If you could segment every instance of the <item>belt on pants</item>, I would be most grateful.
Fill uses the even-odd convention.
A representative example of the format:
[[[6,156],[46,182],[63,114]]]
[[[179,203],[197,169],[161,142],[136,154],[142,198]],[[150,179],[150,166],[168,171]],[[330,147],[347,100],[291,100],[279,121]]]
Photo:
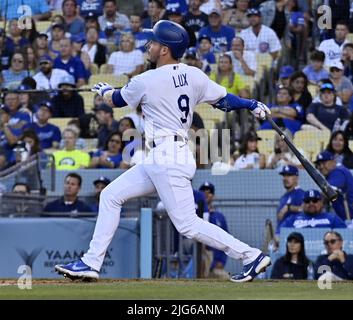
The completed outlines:
[[[180,141],[184,142],[188,141],[186,139],[178,135],[174,135],[173,140],[174,138],[174,142]],[[155,148],[157,146],[154,139],[153,141],[152,139],[152,148]],[[165,138],[167,138],[166,136]]]

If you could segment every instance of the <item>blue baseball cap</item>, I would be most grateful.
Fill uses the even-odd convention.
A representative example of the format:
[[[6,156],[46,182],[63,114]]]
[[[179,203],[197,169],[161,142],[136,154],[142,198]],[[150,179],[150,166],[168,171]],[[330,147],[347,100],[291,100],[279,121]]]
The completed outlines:
[[[42,107],[44,107],[48,108],[51,113],[53,113],[53,105],[50,101],[45,100],[41,101],[38,105],[37,111],[38,110]]]
[[[189,58],[196,59],[198,58],[197,51],[195,47],[191,47],[187,49],[185,53],[185,57],[186,59]]]
[[[215,194],[215,188],[213,184],[207,181],[206,181],[200,186],[199,191],[203,191],[208,190],[213,194]]]
[[[84,36],[80,35],[72,35],[71,37],[71,41],[75,43],[84,43],[85,41],[85,40]]]
[[[178,16],[182,15],[182,11],[180,7],[181,6],[176,6],[178,7],[173,7],[167,10],[167,12],[166,12],[168,16],[171,15],[180,15]]]
[[[247,10],[247,15],[248,17],[252,15],[256,15],[261,17],[261,15],[262,15],[260,10],[256,8],[252,8]]]
[[[94,112],[101,111],[105,111],[105,112],[113,114],[113,109],[109,105],[105,103],[102,103],[100,104],[94,108],[93,109]]]
[[[102,183],[106,185],[110,184],[111,180],[106,177],[102,176],[101,175],[98,179],[94,180],[93,184],[95,185],[99,183]]]
[[[295,71],[295,69],[290,65],[285,65],[287,66],[282,66],[280,70],[279,78],[289,78]]]
[[[285,165],[285,167],[284,165],[279,173],[281,175],[293,175],[297,176],[299,175],[299,171],[297,167],[290,165]]]
[[[42,56],[39,58],[39,64],[41,64],[43,62],[53,62],[53,60],[50,55],[46,54]]]
[[[322,195],[321,194],[318,190],[312,189],[309,190],[304,193],[304,197],[303,200],[306,201],[310,199],[315,199],[320,200],[322,199]]]
[[[315,161],[315,163],[317,163],[325,161],[334,160],[334,155],[330,152],[326,150],[325,150],[321,152],[320,152],[317,157]]]
[[[1,104],[3,105],[0,105],[0,111],[1,111],[5,112],[9,114],[10,113],[10,109],[5,104]]]

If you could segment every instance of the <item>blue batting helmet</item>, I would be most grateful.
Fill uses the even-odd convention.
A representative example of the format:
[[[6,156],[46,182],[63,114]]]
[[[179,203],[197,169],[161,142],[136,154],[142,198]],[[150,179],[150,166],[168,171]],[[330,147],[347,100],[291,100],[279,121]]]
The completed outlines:
[[[158,42],[170,48],[173,58],[177,59],[182,57],[189,43],[189,38],[188,34],[182,26],[178,24],[171,21],[166,20],[162,20],[155,24],[154,29],[143,29],[143,32],[147,34],[148,39],[154,41]]]

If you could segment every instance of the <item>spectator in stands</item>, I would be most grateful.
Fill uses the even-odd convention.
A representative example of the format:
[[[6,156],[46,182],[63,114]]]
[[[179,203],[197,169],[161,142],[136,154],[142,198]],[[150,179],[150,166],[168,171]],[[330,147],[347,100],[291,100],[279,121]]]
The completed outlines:
[[[24,56],[26,56],[27,64],[27,71],[28,71],[30,76],[33,76],[38,70],[38,57],[32,46],[28,45],[30,46],[25,46],[23,49]]]
[[[211,38],[213,44],[213,48],[215,53],[221,53],[222,51],[221,44],[226,43],[227,49],[224,51],[229,51],[231,48],[231,40],[235,37],[235,33],[234,29],[228,26],[222,24],[222,13],[220,9],[214,8],[210,13],[208,17],[209,25],[204,27],[199,30],[199,37],[205,35]]]
[[[5,44],[8,49],[12,54],[16,52],[17,51],[21,50],[22,47],[29,44],[29,41],[23,35],[23,31],[20,27],[20,22],[16,19],[14,19],[9,22],[9,34],[7,38],[6,36],[6,40]]]
[[[282,138],[277,134],[275,134],[274,146],[274,150],[269,156],[267,160],[267,169],[276,169],[288,165],[296,166],[298,168],[303,168],[300,162],[297,158],[292,152]],[[288,129],[284,129],[284,132],[288,139],[292,140],[292,134]],[[298,148],[301,153],[305,155],[305,153],[302,149]]]
[[[90,207],[82,201],[78,199],[78,195],[82,184],[82,179],[80,175],[76,173],[70,173],[65,177],[64,184],[64,195],[58,199],[48,203],[44,208],[44,212],[65,212],[69,213],[88,212],[92,212]]]
[[[336,93],[341,99],[344,106],[348,106],[348,102],[349,103],[353,93],[353,85],[351,81],[346,77],[344,75],[344,69],[343,65],[341,61],[334,61],[329,65],[330,75],[330,79],[334,85]]]
[[[38,121],[29,124],[25,128],[30,128],[34,130],[39,138],[40,144],[41,149],[51,149],[49,148],[58,149],[61,138],[61,133],[59,127],[48,122],[53,113],[53,105],[48,101],[43,101],[38,105],[38,109],[36,115]]]
[[[84,102],[82,96],[80,95],[74,90],[76,87],[74,79],[70,74],[62,79],[58,86],[62,91],[52,99],[52,102],[54,107],[54,111],[53,116],[56,117],[78,117],[85,113],[84,108]]]
[[[130,78],[142,72],[144,67],[144,60],[143,53],[139,50],[135,49],[135,39],[131,33],[124,33],[120,38],[120,51],[115,52],[110,55],[108,62],[110,66],[110,71],[114,73],[117,76],[125,74]]]
[[[45,33],[40,33],[35,40],[34,45],[34,49],[38,58],[40,58],[45,55],[49,55],[49,54],[48,35]]]
[[[343,63],[344,69],[344,76],[346,76],[353,84],[353,44],[351,43],[346,43],[343,48],[341,58],[341,62]]]
[[[238,95],[244,98],[249,98],[249,91],[247,88],[240,75],[234,72],[234,70],[232,62],[232,58],[227,54],[222,54],[219,58],[217,71],[210,74],[210,79],[225,87],[228,93],[232,93],[233,94]]]
[[[124,144],[122,140],[122,136],[120,132],[113,132],[109,137],[104,148],[97,151],[92,154],[92,160],[91,158],[90,168],[111,169],[119,168],[124,169],[128,168],[128,166],[123,160],[122,156],[122,152],[124,148]]]
[[[54,23],[51,27],[51,38],[49,44],[49,54],[55,58],[59,56],[60,54],[60,41],[64,39],[66,39],[65,34],[65,28],[64,24],[60,24]]]
[[[79,16],[78,11],[77,12],[78,6],[76,0],[63,0],[62,4],[62,8],[63,16],[64,17],[67,28],[67,30],[71,35],[75,35],[84,32],[84,23],[83,19]]]
[[[333,85],[329,83],[324,83],[320,88],[320,98],[321,102],[317,103],[312,103],[309,107],[307,111],[306,119],[310,127],[306,125],[302,127],[305,129],[313,127],[322,130],[328,130],[332,131],[334,127],[335,123],[337,124],[338,117],[342,121],[348,120],[349,116],[347,109],[337,105],[335,102],[336,99],[335,94],[335,89]]]
[[[78,56],[74,57],[73,54],[72,44],[70,39],[61,39],[60,42],[60,54],[54,61],[54,68],[58,68],[66,71],[74,77],[77,87],[79,87],[85,84],[88,78],[88,74],[82,61]]]
[[[215,188],[213,184],[207,181],[200,186],[199,190],[203,192],[206,198],[208,209],[209,215],[208,219],[210,223],[217,225],[224,230],[228,232],[227,222],[224,215],[221,212],[217,211],[213,204],[215,196]],[[206,246],[206,250],[213,250],[213,259],[210,268],[211,273],[210,276],[218,278],[222,278],[225,279],[230,278],[228,274],[224,269],[227,259],[227,257],[225,253],[219,250],[214,249]]]
[[[325,53],[321,51],[316,50],[311,53],[310,57],[311,63],[308,65],[303,69],[303,73],[307,76],[308,80],[311,84],[318,85],[321,80],[324,79],[328,78],[329,74],[327,70],[325,68],[324,70]]]
[[[6,33],[4,29],[2,28],[0,28],[0,57],[1,55],[0,64],[0,72],[9,68],[10,66],[11,57],[12,53],[6,44]]]
[[[86,71],[89,71],[90,71],[92,62],[91,61],[89,54],[85,51],[82,50],[83,45],[85,41],[84,37],[80,35],[74,35],[70,37],[72,44],[72,53],[73,57],[78,57],[83,63]],[[89,78],[90,74],[89,72],[86,73],[88,74],[84,77],[87,79]]]
[[[104,103],[102,103],[93,109],[95,113],[96,118],[98,121],[99,125],[98,134],[97,133],[98,139],[98,143],[97,147],[99,148],[103,148],[105,146],[109,136],[114,132],[118,131],[119,127],[119,122],[114,119],[113,110],[111,107]]]
[[[20,104],[19,111],[24,112],[25,112],[30,116],[30,120],[32,123],[33,119],[34,104],[33,101],[33,93],[24,92],[24,90],[31,90],[31,87],[22,84],[16,89],[20,91],[19,96],[19,100]]]
[[[283,178],[283,185],[286,190],[285,194],[282,195],[279,201],[279,204],[277,208],[277,233],[279,233],[280,224],[287,218],[293,215],[295,215],[302,211],[303,200],[304,196],[304,190],[301,189],[299,185],[299,172],[297,166],[287,165],[282,167],[281,171],[279,173]]]
[[[1,73],[0,82],[2,88],[12,89],[16,89],[20,84],[23,78],[24,78],[29,75],[28,71],[26,69],[26,61],[24,56],[21,52],[17,52],[12,56],[11,61],[10,68],[2,71]]]
[[[147,13],[148,17],[142,20],[142,28],[153,28],[154,25],[161,19],[165,12],[163,4],[163,2],[159,0],[149,0],[148,5]]]
[[[29,45],[33,45],[34,42],[39,33],[37,30],[36,24],[33,18],[31,18],[31,23],[28,25],[25,24],[24,28],[22,32],[22,36],[26,38],[29,42]]]
[[[201,11],[200,8],[202,0],[190,0],[189,3],[189,9],[187,13],[184,18],[185,24],[187,26],[192,29],[195,33],[200,31],[199,30],[207,25],[208,25],[208,15]]]
[[[212,12],[212,10],[216,9],[218,10],[222,10],[221,2],[217,0],[203,0],[201,5],[200,10],[208,15]]]
[[[126,130],[131,129],[136,129],[135,127],[134,120],[133,122],[132,118],[125,116],[119,122],[119,132],[123,134]]]
[[[349,169],[353,169],[353,153],[350,149],[349,146],[349,142],[343,131],[338,130],[332,133],[329,143],[326,148],[327,151],[331,152],[334,156],[337,165],[342,165]]]
[[[98,30],[94,27],[90,27],[86,29],[86,42],[83,46],[82,48],[82,52],[86,52],[88,55],[91,63],[96,63],[99,67],[107,62],[106,47],[99,43],[98,40],[98,35],[99,37]]]
[[[209,74],[210,74],[211,70],[211,68],[207,61],[207,60],[200,58],[195,47],[191,47],[186,50],[184,57],[185,64],[196,67],[202,70],[204,73]]]
[[[300,280],[304,280],[308,278],[308,269],[310,262],[306,255],[305,251],[304,238],[301,233],[297,232],[293,232],[287,237],[286,250],[286,254],[276,260],[272,269],[271,274],[271,279]]]
[[[289,216],[281,223],[280,228],[346,228],[346,224],[342,221],[340,217],[335,214],[323,211],[324,207],[322,195],[319,191],[314,189],[310,189],[304,193],[303,203],[303,212],[298,214]]]
[[[104,3],[104,9],[103,7],[104,14],[98,18],[98,21],[102,30],[106,32],[106,33],[108,37],[108,33],[113,33],[117,32],[122,31],[125,29],[130,28],[130,23],[128,17],[124,14],[120,13],[116,4],[115,0],[105,0]]]
[[[353,177],[351,173],[347,168],[342,165],[337,165],[336,161],[333,154],[325,150],[320,153],[317,157],[315,163],[320,172],[325,176],[327,180],[331,185],[337,189],[339,195],[337,199],[332,202],[332,206],[337,215],[343,220],[349,220],[353,218]]]
[[[349,42],[346,38],[349,32],[349,28],[345,22],[337,22],[335,29],[335,38],[322,41],[319,46],[318,50],[319,50],[325,53],[325,66],[329,66],[336,61],[340,61],[342,53],[342,50],[345,44]]]
[[[256,56],[254,52],[248,50],[244,50],[244,40],[239,37],[235,37],[231,43],[231,51],[227,52],[231,57],[232,59],[233,68],[234,72],[239,74],[248,76],[255,77],[257,66]]]
[[[301,71],[297,71],[292,74],[290,78],[290,86],[293,90],[293,102],[295,102],[304,108],[304,110],[307,110],[308,106],[310,105],[312,101],[312,97],[309,91],[308,90],[308,80],[305,74]]]
[[[20,104],[19,98],[19,94],[12,92],[8,92],[5,97],[5,105],[9,108],[10,112],[10,119],[8,124],[13,128],[17,128],[22,129],[25,125],[31,121],[30,115],[26,112],[22,110],[20,110],[21,105]]]
[[[199,56],[206,60],[210,64],[215,64],[216,62],[216,58],[213,52],[213,47],[212,42],[210,37],[206,35],[202,35],[204,36],[199,37],[198,42],[198,52]]]
[[[249,50],[259,54],[268,53],[272,56],[273,60],[276,60],[281,49],[281,45],[279,40],[275,32],[270,28],[262,24],[261,12],[257,9],[249,9],[247,15],[251,26],[241,31],[240,36],[245,42],[245,50]]]
[[[63,82],[66,78],[70,76],[68,72],[64,70],[56,68],[53,68],[53,62],[52,58],[48,55],[44,55],[39,58],[40,71],[33,76],[34,80],[35,80],[37,85],[36,89],[58,89],[59,84]]]
[[[0,110],[0,168],[1,170],[5,168],[8,164],[8,160],[10,159],[12,152],[12,148],[17,142],[23,130],[9,126],[10,114],[10,109],[5,105],[1,105]]]
[[[119,9],[119,11],[120,11],[128,16],[135,15],[140,15],[144,10],[144,5],[146,2],[147,1],[139,0],[133,0],[129,1],[121,0],[117,0],[116,2]]]
[[[290,78],[293,74],[295,71],[293,67],[289,65],[285,65],[280,68],[279,79],[278,86],[290,87]]]
[[[81,150],[86,148],[86,143],[85,139],[81,138],[80,135],[81,134],[80,121],[76,118],[72,118],[67,124],[66,128],[68,128],[76,132],[78,138],[77,138],[75,146],[75,149]],[[59,147],[60,149],[64,149],[65,145],[65,143],[64,139],[61,139]]]
[[[107,44],[107,40],[105,32],[101,30],[101,28],[98,21],[98,17],[96,16],[91,12],[86,16],[85,23],[85,32],[90,28],[92,27],[96,29],[98,33],[98,42],[103,45],[106,46]],[[78,35],[81,36],[85,38],[87,41],[85,33],[83,33]]]
[[[93,182],[93,184],[95,188],[94,201],[95,199],[94,203],[91,204],[91,211],[97,213],[98,215],[99,205],[100,195],[103,190],[111,181],[107,178],[103,176],[101,176]]]
[[[55,161],[55,166],[57,170],[75,170],[84,168],[88,168],[90,162],[90,158],[89,154],[80,150],[75,149],[76,141],[78,137],[77,133],[78,132],[70,128],[66,128],[62,134],[64,141],[64,150],[55,151],[53,154]]]
[[[274,121],[281,127],[289,129],[293,135],[300,129],[305,119],[305,112],[302,106],[297,103],[293,103],[293,94],[291,88],[284,87],[280,87],[277,91],[276,100],[275,104],[270,106],[272,116]],[[271,123],[266,119],[260,126],[259,130],[268,129],[272,129]]]
[[[235,32],[240,32],[245,29],[249,27],[249,20],[247,16],[247,12],[249,8],[249,0],[236,0],[238,1],[234,1],[233,7],[228,9],[224,10],[223,21],[224,24],[232,27],[237,31]]]
[[[97,94],[95,94],[92,112],[89,112],[82,115],[78,118],[79,122],[81,131],[80,137],[87,139],[92,139],[97,138],[99,125],[98,120],[94,111],[95,109],[99,104],[104,102],[102,98],[102,97]]]
[[[260,154],[258,150],[258,140],[262,140],[255,132],[249,131],[245,136],[239,149],[239,156],[235,162],[234,167],[235,170],[252,169],[264,169],[266,166],[266,159],[264,154]]]
[[[25,195],[29,195],[31,191],[29,185],[23,182],[17,182],[13,185],[12,190],[12,192],[15,193]]]
[[[316,261],[314,265],[314,271],[315,279],[318,279],[322,281],[332,281],[349,280],[353,280],[353,254],[347,254],[343,249],[343,239],[340,233],[333,231],[327,231],[324,236],[324,245],[327,252],[328,253],[318,256]],[[324,266],[326,272],[324,273],[318,268]],[[329,267],[330,271],[326,269]]]
[[[47,20],[50,18],[51,14],[46,0],[13,0],[9,1],[0,1],[0,18],[5,18],[5,20],[18,19],[22,17],[24,12],[22,10],[18,10],[21,5],[25,5],[29,6],[31,10],[31,14],[32,18],[36,21],[43,20]]]
[[[135,48],[139,50],[144,53],[145,51],[146,53],[146,48],[145,46],[148,40],[146,33],[142,32],[142,20],[140,16],[138,15],[131,15],[130,18],[131,32],[135,39]]]

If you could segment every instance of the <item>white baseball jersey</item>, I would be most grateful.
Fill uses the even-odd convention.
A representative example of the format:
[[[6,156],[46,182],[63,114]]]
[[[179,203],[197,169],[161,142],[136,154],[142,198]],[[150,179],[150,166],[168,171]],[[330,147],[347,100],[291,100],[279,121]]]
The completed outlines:
[[[341,56],[343,47],[346,43],[350,43],[347,39],[342,45],[338,45],[336,41],[333,39],[329,39],[321,42],[319,47],[318,50],[324,52],[325,54],[325,66],[330,66],[333,62],[341,60]]]
[[[186,139],[188,135],[187,132],[191,126],[193,113],[195,106],[203,102],[206,102],[211,104],[226,96],[227,93],[225,88],[212,81],[198,68],[179,63],[180,64],[169,64],[146,72],[131,79],[131,81],[121,89],[121,94],[126,103],[135,109],[140,103],[145,117],[145,135],[147,140],[150,141],[156,138],[175,135],[180,135]]]
[[[244,40],[245,46],[245,50],[252,51],[256,53],[270,53],[282,50],[281,49],[281,44],[275,32],[270,28],[262,24],[259,34],[256,36],[253,31],[251,26],[246,29],[242,30],[239,36]]]

